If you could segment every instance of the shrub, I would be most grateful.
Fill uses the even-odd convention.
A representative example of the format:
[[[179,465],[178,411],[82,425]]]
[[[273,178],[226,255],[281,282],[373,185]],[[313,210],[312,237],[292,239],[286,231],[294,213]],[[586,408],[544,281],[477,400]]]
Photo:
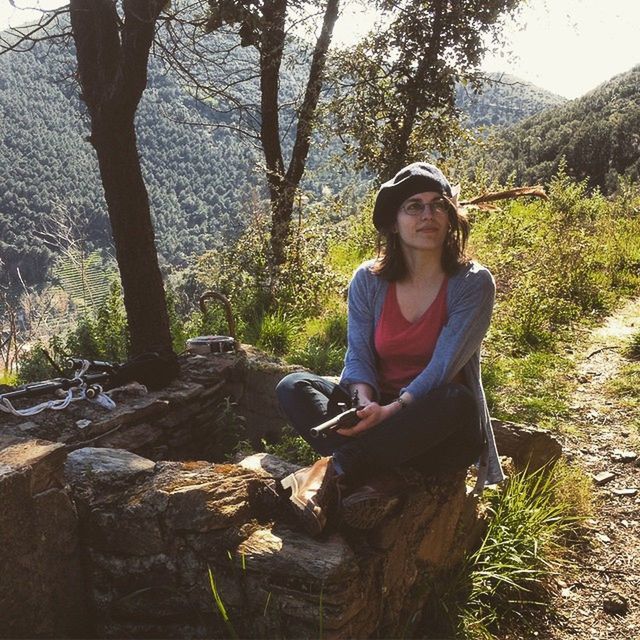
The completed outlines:
[[[291,353],[287,359],[290,364],[298,364],[320,375],[338,375],[341,371],[343,366],[345,351],[344,347],[333,343],[329,343],[320,337],[316,336],[311,336],[304,346]]]
[[[627,344],[624,350],[624,353],[627,358],[634,360],[640,360],[640,331],[638,331],[632,335]]]
[[[263,316],[259,332],[259,336],[257,342],[257,346],[262,349],[277,356],[281,356],[288,353],[299,330],[298,326],[295,320],[287,317],[286,313],[269,313]]]
[[[346,310],[338,305],[334,308],[329,310],[323,317],[310,319],[305,326],[305,331],[297,342],[298,346],[292,350],[287,359],[291,364],[299,364],[321,375],[337,375],[342,370],[347,342],[347,327]]]

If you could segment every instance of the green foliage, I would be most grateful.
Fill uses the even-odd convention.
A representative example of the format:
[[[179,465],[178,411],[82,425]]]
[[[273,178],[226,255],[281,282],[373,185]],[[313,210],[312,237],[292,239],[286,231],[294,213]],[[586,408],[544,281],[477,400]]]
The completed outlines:
[[[500,355],[494,353],[494,345],[487,347],[495,354],[484,359],[482,373],[484,386],[491,415],[502,420],[530,423],[543,427],[558,427],[557,423],[570,414],[567,404],[570,388],[570,374],[573,365],[567,358],[552,352],[538,351],[518,356]]]
[[[486,74],[486,78],[477,86],[459,83],[456,88],[456,106],[464,112],[469,126],[474,128],[491,127],[506,127],[542,111],[565,103],[566,99],[550,92],[539,88],[526,81],[508,74],[495,72]]]
[[[513,13],[519,4],[518,0],[499,0],[465,7],[465,11],[450,11],[439,4],[408,0],[392,3],[384,2],[379,5],[387,27],[374,30],[356,46],[337,55],[335,73],[338,78],[330,111],[337,120],[337,127],[352,143],[347,147],[360,164],[386,180],[408,162],[431,156],[446,155],[464,135],[455,106],[455,86],[457,81],[474,80],[487,47],[488,37],[498,37],[502,26],[501,17]]]
[[[218,591],[213,573],[210,567],[208,567],[208,571],[210,587],[213,596],[216,609],[220,615],[226,627],[230,637],[235,639],[239,638],[238,634],[230,618],[223,600]]]
[[[0,386],[4,385],[9,386],[16,386],[18,383],[18,379],[16,374],[5,371],[0,371]]]
[[[325,259],[330,234],[325,231],[324,209],[315,208],[301,224],[292,242],[287,262],[282,265],[275,284],[268,281],[268,239],[269,217],[263,212],[255,212],[252,222],[236,241],[219,251],[206,253],[198,259],[195,269],[195,278],[201,289],[214,289],[226,295],[231,302],[240,339],[254,343],[275,355],[285,355],[296,346],[300,327],[306,319],[323,314],[328,300],[337,297],[346,284],[346,278],[335,273]],[[221,310],[212,308],[208,327],[218,333],[227,333],[226,322]],[[189,329],[205,329],[204,325],[192,325]],[[276,310],[268,310],[275,300]]]
[[[246,439],[245,419],[237,413],[237,405],[232,401],[230,397],[226,397],[220,404],[216,406],[212,413],[215,417],[211,422],[207,446],[213,452],[211,457],[216,461],[224,461],[229,459],[231,453],[237,450],[239,443],[244,443]]]
[[[624,350],[624,353],[627,358],[634,360],[640,360],[640,331],[636,331],[631,337],[628,342]]]
[[[635,430],[637,436],[640,436],[640,362],[634,361],[623,366],[618,372],[614,379],[610,380],[605,387],[605,391],[608,395],[616,398],[617,405],[618,404],[626,409],[620,416],[620,420],[622,420]]]
[[[305,330],[298,343],[303,342],[288,355],[287,360],[293,364],[299,364],[321,375],[338,375],[342,370],[347,343],[347,326],[346,309],[338,307],[334,310],[327,312],[323,317],[310,319],[307,323]]]
[[[640,258],[640,244],[636,241],[624,245],[621,241],[640,231],[640,220],[633,214],[633,204],[625,203],[623,210],[617,201],[608,201],[599,194],[588,195],[585,183],[575,183],[561,170],[551,183],[548,203],[532,203],[515,202],[503,205],[492,213],[476,213],[472,237],[475,252],[479,259],[490,267],[498,283],[498,299],[492,337],[515,353],[552,348],[574,323],[588,314],[601,313],[610,309],[620,293],[629,293],[640,283],[637,268]]]
[[[627,72],[619,75],[582,97],[546,110],[504,130],[497,131],[489,148],[481,152],[492,174],[504,182],[513,174],[517,184],[532,184],[549,181],[558,170],[562,157],[566,158],[568,175],[579,181],[586,180],[590,187],[597,187],[605,193],[614,193],[622,188],[624,177],[637,182],[640,177],[640,152],[631,134],[640,128],[640,104],[638,99],[640,88],[640,65]],[[474,154],[468,161],[468,173],[472,175],[479,154]]]
[[[490,211],[472,212],[472,249],[475,257],[490,268],[496,280],[497,294],[493,320],[485,345],[483,377],[491,414],[502,419],[537,423],[543,426],[556,427],[569,415],[566,404],[572,385],[572,362],[560,353],[564,344],[571,341],[577,326],[588,324],[613,308],[620,297],[637,291],[640,284],[640,220],[636,212],[640,203],[637,191],[630,188],[616,198],[608,200],[598,193],[589,194],[585,182],[576,183],[562,169],[550,183],[548,202],[517,202],[505,203]]]
[[[285,313],[268,313],[263,316],[259,331],[259,337],[257,342],[257,346],[265,351],[277,356],[281,356],[288,353],[299,330],[294,321],[288,318]]]
[[[505,627],[510,619],[526,615],[527,611],[523,604],[534,606],[542,604],[555,563],[561,554],[561,541],[577,525],[569,504],[555,501],[554,485],[556,478],[553,473],[544,469],[529,475],[523,472],[511,476],[505,488],[490,494],[488,509],[490,518],[487,532],[479,548],[468,558],[469,591],[462,623],[466,637],[482,637],[490,628]]]
[[[39,342],[20,359],[16,382],[22,384],[49,379],[57,376],[58,373],[51,363],[47,355],[49,351],[46,346]],[[51,348],[51,343],[48,348]]]
[[[308,443],[304,440],[289,426],[285,426],[282,431],[280,439],[277,443],[269,443],[265,441],[262,442],[265,451],[282,459],[303,466],[309,466],[319,459],[319,455],[314,451]]]
[[[95,152],[86,141],[86,124],[76,85],[70,81],[76,62],[71,48],[36,43],[31,51],[0,55],[0,110],[3,114],[3,136],[0,140],[0,174],[4,178],[0,196],[0,254],[15,287],[19,287],[16,266],[27,286],[43,284],[56,257],[56,249],[46,243],[33,240],[42,237],[43,224],[57,207],[65,207],[72,219],[82,220],[88,252],[113,248]],[[190,257],[221,246],[237,237],[245,225],[254,200],[266,197],[266,183],[256,168],[259,157],[252,143],[226,127],[230,120],[203,107],[178,83],[176,74],[166,70],[156,58],[150,58],[149,81],[136,115],[136,129],[144,178],[148,190],[161,265],[184,268]],[[306,173],[302,186],[318,196],[327,188],[338,193],[356,174],[348,161],[337,172],[332,159],[342,147],[335,137],[328,145],[312,144],[307,165],[315,170]],[[299,60],[299,68],[283,67],[280,88],[285,101],[292,105],[309,57],[298,48],[290,56]],[[245,51],[238,47],[229,55],[229,43],[216,35],[212,50],[220,45],[227,53],[219,80],[228,79],[230,68],[246,69],[243,58]],[[251,103],[255,85],[248,84],[237,98],[241,104]],[[191,126],[200,121],[204,127]],[[284,147],[290,149],[290,137]]]
[[[115,275],[113,267],[109,268],[98,251],[93,252],[87,256],[75,249],[70,249],[56,260],[52,273],[54,279],[67,294],[80,311],[85,314],[98,309],[110,295],[110,282],[114,280]],[[109,274],[111,270],[110,276],[105,277],[105,272]]]
[[[377,233],[371,222],[371,218],[375,199],[375,192],[370,192],[366,197],[362,198],[357,210],[348,218],[343,226],[344,233],[336,235],[329,244],[327,259],[334,270],[346,277],[350,277],[357,266],[376,254]]]
[[[106,298],[93,315],[89,314],[82,317],[75,328],[64,335],[54,335],[46,342],[39,342],[21,358],[19,365],[19,380],[24,383],[59,376],[59,370],[66,370],[66,361],[70,356],[116,362],[125,362],[128,356],[129,336],[120,284],[114,281]],[[58,370],[51,363],[52,359],[57,364]]]
[[[535,623],[537,610],[548,601],[550,580],[561,564],[566,554],[565,541],[579,533],[582,520],[591,515],[591,483],[580,470],[559,464],[533,473],[521,472],[513,475],[503,487],[492,491],[485,499],[489,525],[479,548],[469,555],[462,566],[442,581],[427,611],[429,626],[427,637],[432,637],[435,624],[437,637],[453,637],[490,640],[516,623],[522,624]],[[575,482],[577,491],[572,491]]]

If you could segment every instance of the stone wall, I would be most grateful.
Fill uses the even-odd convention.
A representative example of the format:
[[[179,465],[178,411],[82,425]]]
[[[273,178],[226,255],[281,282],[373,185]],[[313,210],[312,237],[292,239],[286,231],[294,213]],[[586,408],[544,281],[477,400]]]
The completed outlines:
[[[208,356],[181,356],[181,377],[161,391],[149,392],[137,383],[109,392],[116,403],[116,410],[110,411],[86,401],[73,403],[63,411],[46,411],[26,419],[0,412],[0,434],[34,438],[64,443],[68,450],[89,446],[123,448],[153,460],[180,460],[199,459],[221,461],[228,452],[230,441],[238,438],[249,439],[256,446],[263,437],[276,438],[284,422],[280,414],[274,392],[277,381],[294,368],[273,361],[247,345],[237,354],[224,354]],[[228,410],[229,401],[244,420],[238,422]],[[21,406],[31,406],[42,399],[22,400]]]
[[[272,389],[289,370],[248,348],[235,355],[183,356],[181,378],[162,391],[150,393],[135,384],[112,392],[118,406],[114,412],[81,401],[60,412],[47,411],[28,419],[0,414],[0,637],[230,637],[213,599],[208,569],[239,637],[357,637],[401,635],[429,598],[428,581],[458,561],[480,533],[474,500],[467,496],[464,478],[412,479],[398,511],[368,534],[336,526],[318,541],[301,533],[276,482],[293,467],[262,453],[235,464],[219,464],[239,424],[229,418],[227,397],[232,399],[244,417],[244,436],[256,441],[278,434],[282,422]],[[497,422],[497,436],[517,462],[540,465],[549,449],[540,433]]]
[[[83,573],[81,566],[76,509],[64,487],[63,469],[66,453],[64,445],[38,440],[28,440],[7,436],[0,437],[0,637],[85,637],[93,625],[87,617],[87,604]]]
[[[430,591],[418,588],[430,577],[459,560],[465,545],[461,527],[466,499],[464,479],[460,476],[430,483],[416,478],[397,513],[368,534],[337,527],[317,541],[300,532],[277,489],[276,479],[291,471],[291,466],[265,454],[257,454],[237,465],[149,461],[122,450],[86,448],[70,453],[65,469],[81,516],[81,542],[87,554],[87,577],[99,637],[229,637],[231,633],[214,603],[209,572],[238,637],[318,638],[321,625],[327,637],[396,637],[410,618],[420,612]]]

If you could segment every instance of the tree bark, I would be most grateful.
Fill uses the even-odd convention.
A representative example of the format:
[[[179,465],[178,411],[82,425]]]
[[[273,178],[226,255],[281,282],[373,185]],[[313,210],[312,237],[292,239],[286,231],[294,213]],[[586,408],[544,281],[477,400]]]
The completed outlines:
[[[320,95],[327,54],[339,9],[339,0],[328,0],[325,9],[322,28],[315,45],[303,102],[298,113],[296,136],[288,168],[285,174],[281,143],[278,113],[278,94],[279,74],[286,34],[285,30],[286,0],[275,0],[265,3],[263,13],[266,24],[260,47],[261,63],[261,140],[266,163],[268,185],[271,204],[271,246],[274,269],[286,261],[286,247],[289,240],[295,195],[303,175],[309,150],[313,123]]]
[[[153,351],[172,354],[172,345],[164,289],[156,252],[148,195],[142,176],[137,148],[134,119],[139,101],[146,86],[148,57],[156,22],[163,4],[160,0],[123,0],[124,20],[118,15],[114,0],[71,0],[71,24],[76,47],[79,79],[83,99],[87,105],[91,120],[91,142],[96,151],[116,250],[131,338],[132,355]]]

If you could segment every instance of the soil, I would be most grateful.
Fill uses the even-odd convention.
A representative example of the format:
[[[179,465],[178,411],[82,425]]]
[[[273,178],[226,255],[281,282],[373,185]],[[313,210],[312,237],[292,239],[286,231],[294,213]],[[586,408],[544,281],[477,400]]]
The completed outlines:
[[[581,466],[593,480],[595,505],[592,518],[587,521],[587,543],[575,544],[572,560],[555,579],[556,591],[547,623],[530,637],[558,640],[577,639],[602,640],[606,639],[627,640],[640,639],[640,424],[624,405],[624,399],[607,392],[606,385],[628,361],[623,354],[623,348],[630,336],[640,330],[640,298],[629,302],[603,324],[586,337],[582,346],[576,349],[577,385],[571,404],[573,430],[562,438],[565,454],[570,461]],[[612,474],[612,478],[600,485],[594,477],[604,473]],[[621,452],[629,452],[627,457],[622,456]]]

